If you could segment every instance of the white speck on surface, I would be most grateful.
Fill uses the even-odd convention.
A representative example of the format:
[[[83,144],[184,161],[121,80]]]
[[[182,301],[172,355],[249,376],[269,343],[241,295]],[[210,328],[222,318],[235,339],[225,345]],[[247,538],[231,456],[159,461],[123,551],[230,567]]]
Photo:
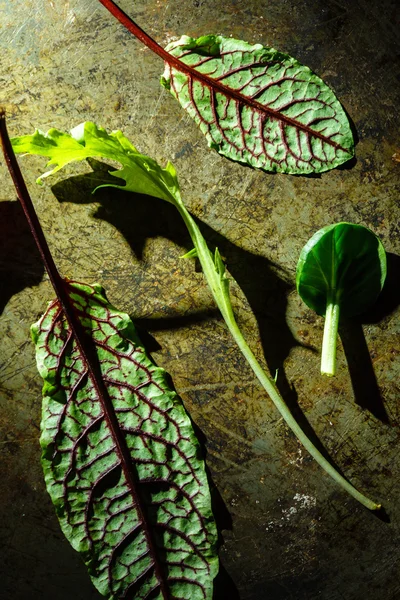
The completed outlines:
[[[297,507],[293,506],[294,507],[290,507],[287,509],[285,509],[282,511],[284,516],[283,515],[282,520],[286,519],[287,521],[294,513],[295,515],[298,511]]]
[[[300,506],[297,508],[304,509],[314,507],[316,506],[316,498],[312,496],[307,495],[298,493],[297,492],[293,498],[296,502],[298,502]]]
[[[281,509],[282,516],[278,519],[270,520],[265,527],[265,531],[271,531],[276,528],[282,528],[286,523],[290,521],[292,517],[300,511],[315,507],[316,505],[316,497],[300,493],[296,493],[293,498],[296,503],[296,505]],[[278,499],[278,503],[282,500]]]
[[[297,450],[297,456],[293,459],[289,459],[289,463],[297,466],[302,464],[304,459],[304,457],[302,453],[302,449],[300,446]]]
[[[66,17],[65,22],[65,26],[68,26],[73,24],[76,19],[76,16],[74,12],[75,11],[69,10]]]

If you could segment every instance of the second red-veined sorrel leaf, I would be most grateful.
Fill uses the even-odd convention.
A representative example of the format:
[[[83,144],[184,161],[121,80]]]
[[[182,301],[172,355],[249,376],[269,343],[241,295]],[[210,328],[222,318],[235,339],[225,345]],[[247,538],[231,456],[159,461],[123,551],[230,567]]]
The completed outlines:
[[[211,599],[214,577],[219,569],[216,551],[217,536],[204,467],[191,423],[179,399],[168,383],[164,370],[156,367],[147,356],[127,315],[116,310],[108,302],[101,287],[75,283],[62,279],[55,264],[17,162],[7,130],[4,111],[0,108],[0,141],[8,168],[31,231],[57,297],[31,331],[36,344],[38,369],[43,378],[42,459],[47,487],[56,508],[62,528],[74,548],[81,552],[97,588],[111,600],[172,600]],[[92,126],[92,144],[96,147],[99,137],[110,142],[109,152],[136,154],[135,149],[121,133],[110,139],[105,131]],[[41,142],[57,150],[57,132],[53,129],[53,138],[34,137],[34,146]],[[74,155],[81,146],[76,147],[71,137],[61,135],[63,148]],[[150,186],[155,174],[143,160],[144,179]],[[69,161],[56,151],[58,168]],[[166,172],[166,185],[173,184],[172,173]]]
[[[161,82],[174,96],[200,127],[210,146],[226,157],[267,171],[300,174],[318,173],[332,169],[348,161],[354,155],[354,141],[347,115],[331,89],[307,67],[288,55],[260,44],[251,45],[246,42],[218,35],[206,35],[196,39],[185,36],[163,49],[111,0],[99,1],[134,35],[165,61],[165,69]]]
[[[91,337],[110,402],[100,399],[58,300],[52,302],[43,316],[32,328],[39,371],[44,380],[41,446],[43,450],[42,461],[47,488],[55,506],[62,530],[74,548],[82,554],[95,586],[109,599],[203,600],[212,598],[213,579],[218,569],[216,550],[216,528],[212,513],[208,484],[200,449],[189,418],[179,398],[168,383],[165,371],[155,366],[146,354],[129,317],[109,305],[101,287],[68,282],[68,292],[75,312],[85,331]]]

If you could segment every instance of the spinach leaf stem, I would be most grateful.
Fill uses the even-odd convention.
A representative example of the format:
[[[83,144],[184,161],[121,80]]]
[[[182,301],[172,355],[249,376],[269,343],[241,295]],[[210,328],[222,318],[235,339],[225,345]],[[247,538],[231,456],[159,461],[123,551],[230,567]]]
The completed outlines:
[[[326,310],[323,336],[321,360],[321,374],[329,376],[334,376],[336,373],[336,353],[338,329],[339,321],[340,309],[339,305],[334,302],[329,301]]]

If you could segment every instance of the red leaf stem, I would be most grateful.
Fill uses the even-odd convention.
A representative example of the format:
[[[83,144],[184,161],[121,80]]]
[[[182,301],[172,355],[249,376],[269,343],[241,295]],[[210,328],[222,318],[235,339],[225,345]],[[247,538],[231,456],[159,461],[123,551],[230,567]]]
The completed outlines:
[[[256,100],[250,98],[212,78],[205,74],[199,72],[195,69],[186,64],[165,50],[142,29],[121,9],[111,0],[99,0],[102,5],[127,29],[145,45],[172,67],[181,72],[185,73],[191,78],[196,79],[211,90],[218,91],[224,95],[236,101],[241,105],[247,105],[260,113],[278,121],[294,127],[314,137],[319,139],[337,149],[350,154],[349,150],[334,141],[328,137],[304,124],[262,104]]]
[[[164,600],[171,600],[164,574],[158,558],[154,540],[147,521],[138,489],[138,479],[134,468],[131,468],[132,461],[111,400],[106,386],[103,380],[95,348],[91,340],[84,330],[75,312],[68,294],[69,283],[61,277],[53,259],[23,177],[9,138],[6,125],[5,111],[0,108],[0,138],[5,159],[17,193],[18,198],[22,206],[30,228],[61,307],[65,315],[94,386],[108,423],[128,486],[136,504],[138,514],[152,559],[156,578]]]

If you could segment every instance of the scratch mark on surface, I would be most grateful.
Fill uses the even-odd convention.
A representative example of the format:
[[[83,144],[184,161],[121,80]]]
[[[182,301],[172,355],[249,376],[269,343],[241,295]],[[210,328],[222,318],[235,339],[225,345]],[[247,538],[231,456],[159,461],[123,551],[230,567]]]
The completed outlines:
[[[218,459],[223,463],[225,463],[228,467],[232,467],[239,470],[244,472],[248,470],[248,468],[249,467],[240,465],[229,459],[224,456],[218,452],[214,451],[216,450],[209,449],[208,451],[210,455],[217,458]]]
[[[164,95],[162,90],[161,90],[152,110],[149,116],[151,116],[150,117],[148,121],[144,130],[144,133],[147,134],[149,130],[153,125],[153,122],[155,117],[161,115],[157,115],[158,109],[160,105],[161,101],[161,99]]]

